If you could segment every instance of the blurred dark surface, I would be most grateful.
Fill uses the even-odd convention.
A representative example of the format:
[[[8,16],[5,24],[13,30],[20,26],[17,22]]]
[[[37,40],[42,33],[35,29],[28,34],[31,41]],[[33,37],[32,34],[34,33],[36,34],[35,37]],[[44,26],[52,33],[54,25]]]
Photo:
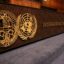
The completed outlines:
[[[4,3],[4,4],[9,2],[9,0],[0,0],[0,3]]]
[[[31,7],[40,8],[43,6],[50,8],[56,9],[61,12],[64,12],[64,0],[0,0],[0,3],[4,3],[5,4],[6,3],[18,5]],[[22,2],[23,1],[25,2]],[[31,2],[32,2],[32,3],[31,4]]]
[[[5,53],[1,54],[0,55],[0,64],[64,64],[64,33],[59,35],[58,35],[44,40],[40,41],[36,43],[35,43],[22,47],[19,48]]]

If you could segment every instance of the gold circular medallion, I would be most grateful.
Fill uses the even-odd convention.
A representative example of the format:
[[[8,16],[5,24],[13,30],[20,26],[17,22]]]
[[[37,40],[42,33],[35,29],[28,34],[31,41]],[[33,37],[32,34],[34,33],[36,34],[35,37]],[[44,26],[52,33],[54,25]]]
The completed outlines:
[[[24,13],[26,14],[20,15],[18,17],[17,22],[19,22],[18,26],[19,24],[19,30],[18,34],[22,40],[27,40],[29,38],[30,39],[34,37],[37,29],[37,21],[34,15],[33,15],[29,13]]]
[[[17,28],[16,24],[17,26],[16,19],[16,18],[14,14],[6,10],[1,10],[0,13],[0,47],[7,47],[14,43],[15,39],[16,41],[17,35]]]

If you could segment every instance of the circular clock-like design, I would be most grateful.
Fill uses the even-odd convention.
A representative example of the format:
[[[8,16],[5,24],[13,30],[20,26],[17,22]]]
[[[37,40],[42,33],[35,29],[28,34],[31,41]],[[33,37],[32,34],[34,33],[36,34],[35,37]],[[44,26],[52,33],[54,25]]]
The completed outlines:
[[[29,38],[30,39],[34,37],[37,30],[37,21],[34,15],[33,15],[29,13],[24,13],[26,14],[20,15],[18,16],[18,20],[17,20],[19,23],[19,32],[18,33],[21,39],[23,40],[27,40]]]
[[[16,19],[16,18],[14,14],[6,10],[1,10],[0,13],[0,47],[7,47],[14,43],[15,39],[16,41],[17,35],[17,28],[16,24],[17,26]]]

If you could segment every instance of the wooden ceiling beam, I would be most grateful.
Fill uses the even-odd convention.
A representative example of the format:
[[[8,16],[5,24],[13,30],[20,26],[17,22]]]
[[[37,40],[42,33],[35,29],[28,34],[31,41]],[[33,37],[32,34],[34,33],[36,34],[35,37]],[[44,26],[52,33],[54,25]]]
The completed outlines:
[[[10,0],[10,3],[13,4],[24,6],[26,6],[36,8],[40,8],[41,7],[41,3],[39,2],[32,1],[26,0]]]

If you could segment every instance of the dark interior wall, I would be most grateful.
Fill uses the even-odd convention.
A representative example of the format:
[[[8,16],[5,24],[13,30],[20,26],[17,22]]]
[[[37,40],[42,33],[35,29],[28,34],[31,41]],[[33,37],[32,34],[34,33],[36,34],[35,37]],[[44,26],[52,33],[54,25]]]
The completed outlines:
[[[0,0],[0,3],[8,3],[10,1],[8,0]]]
[[[46,7],[55,9],[60,10],[64,10],[64,0],[48,0],[46,1],[42,1],[42,6],[45,6]]]
[[[6,0],[0,0],[0,3],[2,3]]]
[[[13,13],[14,15],[15,13],[16,19],[20,13],[22,16],[23,14],[28,13],[35,15],[37,22],[37,31],[35,36],[34,37],[34,38],[26,40],[25,41],[21,39],[18,37],[14,44],[11,46],[7,48],[0,48],[0,53],[1,53],[8,50],[19,47],[23,45],[25,45],[29,43],[32,43],[36,41],[42,40],[42,39],[57,35],[61,33],[64,33],[64,14],[58,13],[58,12],[46,9],[38,9],[26,7],[22,7],[15,5],[1,4],[0,5],[0,10],[6,10],[7,12],[7,10]],[[60,21],[60,25],[59,23]],[[61,26],[61,24],[62,24],[62,25]]]

